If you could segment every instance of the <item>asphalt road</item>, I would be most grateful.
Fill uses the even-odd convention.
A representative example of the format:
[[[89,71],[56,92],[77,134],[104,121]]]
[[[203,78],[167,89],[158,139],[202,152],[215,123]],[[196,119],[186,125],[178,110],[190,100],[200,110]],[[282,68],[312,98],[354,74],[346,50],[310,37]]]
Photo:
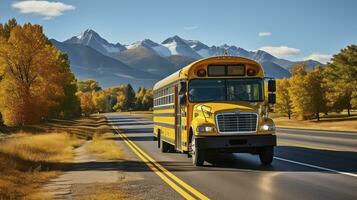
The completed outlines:
[[[125,136],[149,155],[157,162],[180,179],[210,199],[312,199],[357,199],[357,133],[312,131],[308,130],[284,129],[278,129],[278,146],[275,150],[275,157],[271,166],[261,166],[258,156],[247,154],[224,154],[213,157],[202,167],[194,167],[187,155],[178,153],[161,153],[157,146],[157,142],[152,140],[152,120],[127,115],[115,114],[107,114],[108,121],[116,128],[123,132]],[[170,199],[182,199],[182,197],[164,181],[155,181],[161,189],[162,194],[170,194]],[[142,172],[136,170],[136,173],[147,173],[152,171],[148,168]],[[131,152],[130,147],[125,147],[125,151]],[[160,176],[149,176],[156,179],[160,180]]]

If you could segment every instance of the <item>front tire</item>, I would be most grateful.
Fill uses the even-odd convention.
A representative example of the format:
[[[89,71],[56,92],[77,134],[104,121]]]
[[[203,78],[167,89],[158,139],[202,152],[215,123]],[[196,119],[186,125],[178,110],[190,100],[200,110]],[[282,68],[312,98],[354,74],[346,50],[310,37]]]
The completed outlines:
[[[191,144],[191,148],[192,162],[194,166],[203,166],[204,163],[205,151],[199,148],[197,145],[195,137],[193,136]]]
[[[271,147],[264,147],[259,150],[259,156],[260,160],[263,165],[270,165],[272,163],[274,155],[274,147],[270,146]]]

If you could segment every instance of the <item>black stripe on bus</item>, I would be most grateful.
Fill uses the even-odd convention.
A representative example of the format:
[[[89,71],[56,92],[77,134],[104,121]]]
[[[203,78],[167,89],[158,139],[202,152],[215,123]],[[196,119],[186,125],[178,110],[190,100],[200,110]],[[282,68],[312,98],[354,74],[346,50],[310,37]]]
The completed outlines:
[[[154,122],[154,125],[160,126],[168,128],[175,129],[175,124],[164,123],[158,122]]]
[[[175,105],[167,105],[165,106],[155,107],[152,109],[157,110],[168,109],[172,108],[173,110],[174,106]]]
[[[175,113],[154,113],[153,116],[162,117],[175,117]]]

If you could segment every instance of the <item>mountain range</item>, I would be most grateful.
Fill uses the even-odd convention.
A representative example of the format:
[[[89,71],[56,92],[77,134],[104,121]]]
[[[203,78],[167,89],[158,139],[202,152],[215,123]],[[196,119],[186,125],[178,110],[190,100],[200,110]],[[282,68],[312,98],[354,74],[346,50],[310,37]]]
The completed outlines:
[[[94,79],[98,80],[102,87],[107,87],[130,83],[136,88],[141,86],[150,87],[157,81],[196,60],[210,56],[223,55],[227,52],[229,55],[245,57],[252,59],[260,63],[263,67],[267,76],[277,78],[290,77],[289,69],[295,64],[304,62],[311,68],[322,63],[312,60],[295,62],[278,58],[262,50],[254,51],[248,51],[240,47],[225,44],[220,46],[209,46],[197,40],[185,40],[178,36],[169,37],[161,43],[157,43],[149,39],[138,41],[128,45],[118,43],[114,44],[109,42],[103,38],[94,30],[88,29],[81,34],[61,42],[51,38],[52,44],[62,51],[68,54],[72,70],[79,79]]]

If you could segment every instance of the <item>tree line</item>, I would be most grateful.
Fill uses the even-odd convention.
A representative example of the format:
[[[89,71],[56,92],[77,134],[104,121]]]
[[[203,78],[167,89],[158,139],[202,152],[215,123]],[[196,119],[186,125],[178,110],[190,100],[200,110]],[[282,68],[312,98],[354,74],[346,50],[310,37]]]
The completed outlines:
[[[307,70],[307,66],[304,64],[297,65],[291,68],[292,77],[277,80],[277,90],[276,94],[277,98],[277,102],[274,109],[279,113],[286,114],[290,119],[293,114],[297,116],[300,119],[310,119],[314,118],[320,121],[320,113],[327,114],[330,112],[340,112],[346,109],[349,117],[351,115],[350,111],[357,108],[357,45],[350,45],[343,49],[337,54],[332,57],[331,61],[324,66],[316,66],[311,70]]]
[[[98,82],[93,80],[87,81],[77,81],[74,75],[71,71],[68,56],[64,53],[55,48],[43,32],[42,26],[36,24],[26,23],[23,25],[19,25],[14,18],[5,23],[0,25],[0,122],[10,126],[19,126],[28,124],[37,123],[46,118],[72,118],[80,116],[82,112],[89,114],[93,112],[122,111],[137,109],[143,110],[151,108],[152,102],[152,91],[141,87],[136,94],[130,85],[115,87],[103,90],[99,86]]]
[[[103,112],[123,111],[142,110],[151,110],[153,103],[153,93],[151,89],[139,88],[136,93],[130,84],[102,89],[99,84],[96,80],[86,80],[82,81],[78,81],[77,85],[78,87],[78,91],[77,95],[80,99],[81,111],[87,115],[92,113]]]

